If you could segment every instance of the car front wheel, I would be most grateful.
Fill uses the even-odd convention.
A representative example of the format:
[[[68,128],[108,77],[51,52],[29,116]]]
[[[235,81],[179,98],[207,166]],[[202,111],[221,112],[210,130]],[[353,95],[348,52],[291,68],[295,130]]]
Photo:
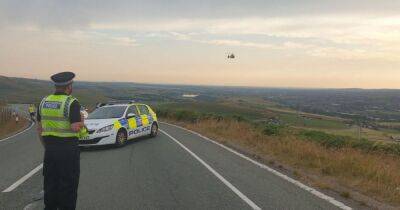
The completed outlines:
[[[126,144],[127,140],[127,136],[125,131],[121,130],[119,131],[118,132],[116,138],[116,145],[118,146],[122,146]]]

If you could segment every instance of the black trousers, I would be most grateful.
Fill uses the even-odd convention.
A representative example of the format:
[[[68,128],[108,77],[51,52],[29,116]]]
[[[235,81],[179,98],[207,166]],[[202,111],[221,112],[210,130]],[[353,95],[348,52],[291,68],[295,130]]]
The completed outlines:
[[[76,144],[56,143],[48,144],[46,143],[43,172],[44,178],[44,196],[45,210],[75,210],[76,206],[78,185],[79,185],[80,167],[80,153],[79,148]]]
[[[30,113],[30,117],[33,122],[35,122],[35,113]]]

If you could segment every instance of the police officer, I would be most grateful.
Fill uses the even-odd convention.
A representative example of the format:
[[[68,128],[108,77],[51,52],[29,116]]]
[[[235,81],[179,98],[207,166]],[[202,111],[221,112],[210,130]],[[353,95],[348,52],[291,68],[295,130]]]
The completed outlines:
[[[31,120],[31,121],[35,122],[35,108],[34,104],[30,104],[29,107],[29,112]]]
[[[45,148],[43,173],[44,177],[44,196],[45,210],[59,209],[66,210],[72,210],[76,208],[77,192],[79,182],[80,168],[80,152],[78,146],[78,140],[81,135],[86,135],[84,124],[80,112],[80,105],[77,99],[71,96],[73,79],[76,75],[71,72],[61,72],[50,77],[55,86],[55,93],[44,98],[41,102],[37,112],[38,129],[41,139],[41,141]]]

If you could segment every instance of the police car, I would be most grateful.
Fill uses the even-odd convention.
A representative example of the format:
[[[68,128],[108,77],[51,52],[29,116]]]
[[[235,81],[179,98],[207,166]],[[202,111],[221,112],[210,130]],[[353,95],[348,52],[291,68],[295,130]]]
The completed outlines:
[[[148,106],[149,105],[131,102],[109,102],[97,108],[91,113],[88,116],[85,120],[85,125],[89,133],[89,135],[79,140],[79,146],[86,146],[109,145],[113,144],[119,146],[125,145],[127,141],[138,137],[145,136],[155,137],[158,132],[158,123],[156,113]]]

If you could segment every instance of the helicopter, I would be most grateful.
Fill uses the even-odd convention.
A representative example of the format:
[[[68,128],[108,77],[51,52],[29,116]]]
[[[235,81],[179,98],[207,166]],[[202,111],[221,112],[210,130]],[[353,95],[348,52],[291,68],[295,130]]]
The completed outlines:
[[[232,53],[229,53],[227,57],[229,59],[234,59],[235,57],[236,56]]]

